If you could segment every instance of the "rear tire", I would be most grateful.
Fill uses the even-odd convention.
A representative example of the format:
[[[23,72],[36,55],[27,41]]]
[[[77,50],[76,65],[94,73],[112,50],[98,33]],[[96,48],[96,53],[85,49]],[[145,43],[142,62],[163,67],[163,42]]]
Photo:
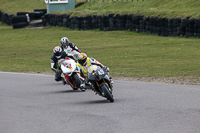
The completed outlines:
[[[110,102],[114,102],[114,100],[113,96],[110,92],[109,90],[109,86],[104,83],[100,85],[102,90],[104,93],[108,101],[109,100]]]

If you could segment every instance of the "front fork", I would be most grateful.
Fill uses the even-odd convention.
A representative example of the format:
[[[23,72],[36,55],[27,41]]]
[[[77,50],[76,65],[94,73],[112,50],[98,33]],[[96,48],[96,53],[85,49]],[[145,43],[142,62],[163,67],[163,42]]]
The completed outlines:
[[[105,96],[103,91],[102,91],[98,82],[96,82],[96,84],[99,90],[98,89],[98,93],[99,93],[103,96]],[[110,87],[109,86],[105,79],[102,79],[104,83],[108,86],[110,92],[112,95],[112,88]]]

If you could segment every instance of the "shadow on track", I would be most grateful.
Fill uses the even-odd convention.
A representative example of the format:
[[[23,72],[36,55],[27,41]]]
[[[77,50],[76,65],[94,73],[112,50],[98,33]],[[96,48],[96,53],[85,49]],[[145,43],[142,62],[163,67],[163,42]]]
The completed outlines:
[[[83,91],[77,90],[60,90],[58,91],[53,91],[48,93],[55,93],[53,94],[58,93],[78,93]]]
[[[106,100],[96,100],[94,101],[82,101],[74,103],[75,104],[79,105],[86,104],[106,104],[110,102]]]
[[[119,101],[115,99],[115,102],[111,103],[111,102],[105,99],[102,100],[95,100],[87,101],[83,101],[75,103],[76,104],[113,104],[117,101]]]

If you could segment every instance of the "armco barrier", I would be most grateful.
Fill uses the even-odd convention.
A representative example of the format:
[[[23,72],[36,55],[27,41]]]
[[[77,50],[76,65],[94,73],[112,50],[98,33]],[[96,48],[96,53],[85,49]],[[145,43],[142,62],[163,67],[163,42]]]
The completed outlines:
[[[149,34],[156,34],[160,36],[179,36],[192,37],[196,37],[200,38],[200,19],[193,19],[185,18],[187,19],[175,18],[171,19],[167,18],[147,17],[131,14],[126,15],[112,14],[106,15],[108,16],[102,15],[96,15],[84,17],[75,16],[71,17],[70,16],[65,14],[63,15],[49,14],[47,14],[42,17],[44,26],[62,26],[67,27],[73,29],[86,30],[95,29],[99,29],[104,31],[115,30],[130,30],[134,32],[145,32]]]

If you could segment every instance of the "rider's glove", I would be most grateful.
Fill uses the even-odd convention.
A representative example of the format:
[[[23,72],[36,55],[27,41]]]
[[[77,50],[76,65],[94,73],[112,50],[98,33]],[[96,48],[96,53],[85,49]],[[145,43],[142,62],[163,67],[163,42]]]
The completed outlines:
[[[109,68],[105,66],[102,68],[107,72],[109,72]]]
[[[56,71],[57,74],[61,74],[62,71],[58,69]]]
[[[109,72],[109,67],[107,67],[107,72]]]

